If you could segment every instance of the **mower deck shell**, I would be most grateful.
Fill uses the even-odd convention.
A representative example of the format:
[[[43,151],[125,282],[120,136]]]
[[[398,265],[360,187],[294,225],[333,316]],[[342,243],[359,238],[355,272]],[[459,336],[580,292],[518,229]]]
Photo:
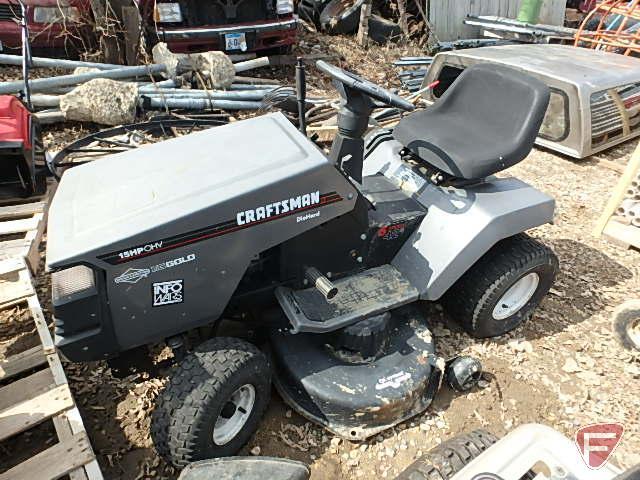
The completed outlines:
[[[329,344],[333,340],[330,334],[293,334],[282,331],[274,331],[269,341],[275,367],[275,383],[279,393],[298,413],[320,424],[337,435],[349,440],[360,440],[365,439],[422,412],[428,407],[440,386],[444,361],[436,358],[433,338],[421,312],[415,306],[407,306],[391,312],[391,329],[388,342],[376,359],[361,361],[354,353],[354,360],[336,355]]]

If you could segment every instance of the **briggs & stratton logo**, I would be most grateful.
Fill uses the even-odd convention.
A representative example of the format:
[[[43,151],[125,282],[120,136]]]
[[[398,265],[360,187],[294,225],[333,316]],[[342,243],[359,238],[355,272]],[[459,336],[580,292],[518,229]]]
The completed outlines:
[[[580,428],[577,432],[575,438],[576,445],[581,455],[587,466],[591,469],[596,470],[604,466],[617,447],[621,440],[624,432],[624,425],[617,423],[597,423]]]

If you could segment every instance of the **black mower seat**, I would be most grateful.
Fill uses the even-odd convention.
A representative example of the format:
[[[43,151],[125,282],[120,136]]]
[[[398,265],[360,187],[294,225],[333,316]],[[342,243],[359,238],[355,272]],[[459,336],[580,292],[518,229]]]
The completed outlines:
[[[483,178],[514,165],[524,159],[532,149],[547,108],[550,94],[547,86],[539,80],[508,67],[490,64],[479,64],[466,68],[435,104],[426,110],[414,113],[402,119],[393,132],[394,138],[425,162],[454,177],[470,180]]]

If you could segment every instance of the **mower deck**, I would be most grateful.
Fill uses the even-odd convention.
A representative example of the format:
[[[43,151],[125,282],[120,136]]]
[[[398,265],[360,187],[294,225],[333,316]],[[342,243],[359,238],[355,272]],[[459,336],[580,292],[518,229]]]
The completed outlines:
[[[349,325],[363,319],[410,303],[418,299],[419,293],[399,271],[390,265],[383,265],[333,282],[339,293],[329,301],[314,287],[301,290],[294,290],[283,287],[276,288],[276,296],[282,308],[293,327],[293,333],[304,332],[319,333],[330,332]]]
[[[274,379],[278,391],[285,401],[300,414],[320,424],[337,435],[352,440],[366,439],[423,411],[428,407],[439,388],[445,361],[436,357],[433,339],[422,312],[414,306],[406,306],[392,312],[385,328],[379,333],[383,340],[376,355],[370,358],[363,358],[356,352],[335,347],[341,342],[335,334],[294,334],[275,330],[270,337],[270,346],[276,373]]]

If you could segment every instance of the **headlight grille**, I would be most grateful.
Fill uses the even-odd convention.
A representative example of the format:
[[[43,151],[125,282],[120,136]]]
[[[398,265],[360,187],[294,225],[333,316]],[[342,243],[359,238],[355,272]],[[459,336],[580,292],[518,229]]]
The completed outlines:
[[[80,265],[63,270],[55,272],[51,275],[52,291],[52,296],[54,301],[85,291],[94,289],[95,285],[95,279],[93,270],[85,266]]]

